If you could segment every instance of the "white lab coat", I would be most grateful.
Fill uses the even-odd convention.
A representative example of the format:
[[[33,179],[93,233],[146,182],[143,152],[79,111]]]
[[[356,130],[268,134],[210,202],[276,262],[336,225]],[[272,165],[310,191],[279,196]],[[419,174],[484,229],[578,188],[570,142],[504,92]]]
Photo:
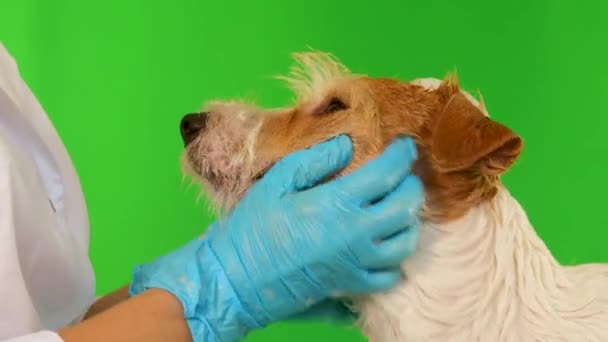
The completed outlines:
[[[79,320],[94,301],[95,284],[93,270],[88,256],[89,234],[89,223],[84,199],[77,175],[63,144],[48,117],[21,77],[13,59],[0,42],[0,341],[21,342],[56,342],[62,340],[54,331]]]

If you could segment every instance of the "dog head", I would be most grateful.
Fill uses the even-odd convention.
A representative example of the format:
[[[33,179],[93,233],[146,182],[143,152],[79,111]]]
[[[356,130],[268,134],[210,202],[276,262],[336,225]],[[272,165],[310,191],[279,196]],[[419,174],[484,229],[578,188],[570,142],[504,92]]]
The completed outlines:
[[[419,158],[414,167],[414,172],[424,181],[426,201],[422,214],[423,219],[438,222],[457,218],[470,208],[494,195],[501,176],[519,156],[522,145],[521,138],[510,129],[488,117],[482,104],[460,89],[455,76],[450,75],[443,80],[423,79],[407,82],[384,78],[373,78],[352,73],[329,54],[310,52],[295,55],[296,64],[288,77],[283,77],[295,92],[297,101],[292,107],[265,110],[243,102],[212,102],[201,112],[185,116],[181,124],[182,136],[186,145],[183,163],[188,172],[200,179],[216,206],[228,209],[234,205],[254,182],[262,176],[276,161],[297,150],[311,146],[340,134],[346,134],[352,139],[354,147],[352,162],[337,176],[350,172],[381,153],[396,137],[404,135],[413,137],[417,143]]]

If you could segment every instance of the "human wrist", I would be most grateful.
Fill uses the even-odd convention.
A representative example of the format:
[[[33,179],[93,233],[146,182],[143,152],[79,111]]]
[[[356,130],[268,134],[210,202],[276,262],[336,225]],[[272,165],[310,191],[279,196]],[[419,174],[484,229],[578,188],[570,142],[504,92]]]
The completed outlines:
[[[202,241],[193,240],[181,248],[167,255],[161,257],[151,262],[144,264],[135,266],[128,292],[130,297],[138,295],[150,289],[162,289],[167,291],[179,299],[183,306],[184,316],[188,317],[193,314],[200,295],[200,287],[194,287],[191,288],[187,286],[189,282],[201,284],[198,273],[198,267],[196,264],[196,258]]]
[[[209,241],[204,240],[201,246],[200,253],[198,258],[201,278],[201,295],[193,316],[186,318],[194,337],[194,341],[212,341],[233,342],[240,341],[252,331],[262,327],[266,325],[250,314],[250,309],[243,305],[242,293],[238,294],[230,279],[226,273],[226,269],[210,246]],[[240,285],[249,286],[245,283]]]
[[[203,238],[191,242],[180,249],[173,252],[150,263],[136,267],[133,274],[133,280],[129,289],[130,297],[151,289],[161,289],[169,292],[183,304],[183,316],[186,320],[194,341],[209,342],[233,342],[241,340],[251,331],[262,326],[242,307],[238,296],[226,275],[223,266],[209,247],[209,242]]]
[[[171,293],[162,289],[153,289],[145,291],[139,295],[128,299],[91,318],[62,329],[57,332],[63,341],[68,342],[88,341],[93,342],[101,341],[132,342],[163,342],[167,341],[178,342],[192,342],[191,334],[186,320],[183,316],[183,310],[182,303]]]

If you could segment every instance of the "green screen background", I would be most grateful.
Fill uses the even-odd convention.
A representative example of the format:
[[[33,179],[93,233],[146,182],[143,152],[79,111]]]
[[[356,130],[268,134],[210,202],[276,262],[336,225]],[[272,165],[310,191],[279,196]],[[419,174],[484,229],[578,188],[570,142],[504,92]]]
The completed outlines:
[[[594,1],[345,1],[210,1],[188,0],[159,1],[1,0],[0,5],[0,38],[16,57],[25,78],[50,115],[65,142],[80,175],[90,212],[92,234],[91,255],[96,271],[100,295],[129,282],[132,266],[178,247],[202,231],[213,218],[203,202],[194,202],[198,191],[183,184],[178,160],[182,147],[177,125],[182,115],[198,109],[207,99],[246,96],[266,105],[282,105],[292,97],[272,75],[285,73],[291,62],[288,54],[311,47],[336,53],[354,72],[408,79],[425,76],[439,77],[456,68],[466,89],[481,89],[491,115],[523,135],[527,147],[519,162],[505,177],[505,182],[526,209],[534,225],[559,260],[564,263],[608,261],[608,222],[606,204],[607,135],[608,63],[608,2]],[[362,339],[355,330],[312,324],[280,324],[250,336],[249,341],[313,340],[356,341]]]

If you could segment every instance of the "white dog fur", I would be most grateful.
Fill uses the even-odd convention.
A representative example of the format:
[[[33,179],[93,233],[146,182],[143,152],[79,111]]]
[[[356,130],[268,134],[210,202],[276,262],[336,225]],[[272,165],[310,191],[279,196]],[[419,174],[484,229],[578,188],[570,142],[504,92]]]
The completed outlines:
[[[361,318],[359,325],[372,342],[441,341],[507,341],[511,342],[554,341],[608,341],[608,264],[594,264],[566,267],[559,264],[532,227],[523,209],[506,188],[502,187],[493,200],[470,210],[465,217],[447,224],[435,225],[423,224],[418,250],[402,267],[408,279],[388,293],[370,296],[358,302]],[[422,79],[413,82],[425,87],[436,88],[442,81],[435,79]],[[474,98],[467,94],[469,99],[478,106]]]

